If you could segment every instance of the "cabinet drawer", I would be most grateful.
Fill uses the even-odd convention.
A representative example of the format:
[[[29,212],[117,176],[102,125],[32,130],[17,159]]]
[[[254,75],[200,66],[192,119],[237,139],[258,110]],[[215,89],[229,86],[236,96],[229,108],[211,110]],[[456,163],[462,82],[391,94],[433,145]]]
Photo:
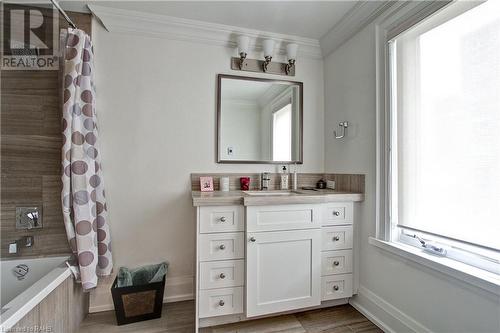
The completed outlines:
[[[206,290],[201,290],[199,293],[199,317],[202,318],[224,315],[243,313],[243,287],[238,287],[236,288],[229,288]]]
[[[300,229],[319,228],[321,224],[321,205],[299,204],[295,205],[255,206],[251,206],[247,207],[247,231],[250,232],[268,231],[287,230]]]
[[[331,250],[348,249],[352,248],[353,235],[352,226],[335,226],[333,227],[326,227],[322,228],[322,251]]]
[[[329,203],[324,206],[323,214],[324,212],[323,221],[323,225],[330,225],[353,224],[353,202],[339,202],[337,203]]]
[[[222,260],[229,259],[239,259],[244,258],[244,232],[239,232],[237,233],[200,234],[199,237],[199,260],[202,261]]]
[[[208,289],[232,287],[243,286],[244,284],[244,260],[232,260],[228,261],[224,261],[204,262],[200,263],[200,289]]]
[[[352,250],[339,250],[337,251],[330,251],[322,252],[322,268],[321,272],[322,276],[337,274],[351,273],[353,265],[352,260]]]
[[[351,297],[352,295],[353,278],[352,274],[342,274],[340,275],[336,275],[326,276],[321,278],[322,290],[322,301],[343,298]]]
[[[214,206],[212,207],[200,207],[200,215],[199,219],[200,223],[200,233],[230,232],[237,231],[244,231],[244,210],[243,206]]]

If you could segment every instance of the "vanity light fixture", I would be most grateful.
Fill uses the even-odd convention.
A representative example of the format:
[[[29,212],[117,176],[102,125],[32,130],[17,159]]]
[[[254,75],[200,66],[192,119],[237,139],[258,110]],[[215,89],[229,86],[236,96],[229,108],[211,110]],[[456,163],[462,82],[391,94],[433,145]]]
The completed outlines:
[[[285,71],[288,76],[291,71],[293,67],[294,69],[295,64],[298,47],[298,45],[294,43],[291,43],[286,46],[286,47],[288,63],[285,68]]]
[[[298,45],[294,43],[289,43],[286,47],[286,56],[287,62],[272,62],[277,41],[270,38],[262,40],[259,38],[254,42],[257,44],[262,41],[262,47],[264,58],[264,60],[252,59],[247,58],[249,51],[250,37],[245,35],[240,35],[236,37],[237,51],[240,57],[231,57],[231,69],[235,70],[273,74],[280,75],[295,76],[295,64]],[[284,45],[283,41],[280,45]]]
[[[248,52],[249,44],[249,38],[248,36],[240,35],[237,40],[238,49],[240,57],[239,69],[241,70],[243,67],[244,62]]]
[[[274,40],[268,39],[267,39],[263,41],[263,48],[265,61],[263,64],[262,68],[265,73],[266,71],[267,73],[269,64],[271,63],[272,57],[274,54],[274,47],[275,43]]]

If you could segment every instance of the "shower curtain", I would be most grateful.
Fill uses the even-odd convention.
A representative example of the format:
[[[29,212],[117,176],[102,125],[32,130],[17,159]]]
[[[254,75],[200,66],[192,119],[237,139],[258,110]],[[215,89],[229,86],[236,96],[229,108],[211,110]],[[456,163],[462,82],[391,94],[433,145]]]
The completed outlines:
[[[88,290],[97,286],[98,276],[110,275],[113,266],[108,221],[103,178],[100,160],[100,152],[98,146],[99,139],[96,123],[93,52],[91,38],[82,30],[69,28],[63,32],[61,45],[64,51],[63,100],[63,120],[62,176],[63,188],[61,196],[65,226],[71,249],[75,256],[83,289]]]

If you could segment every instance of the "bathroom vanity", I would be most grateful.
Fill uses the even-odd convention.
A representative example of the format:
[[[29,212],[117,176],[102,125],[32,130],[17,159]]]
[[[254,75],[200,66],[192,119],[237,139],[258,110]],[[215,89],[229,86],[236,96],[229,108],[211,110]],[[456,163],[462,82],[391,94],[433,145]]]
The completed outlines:
[[[363,194],[325,190],[316,192],[304,191],[241,191],[205,193],[193,191],[193,205],[197,208],[196,249],[196,327],[204,327],[313,308],[345,304],[357,290],[357,274],[354,263],[355,231],[354,211],[356,203],[363,200]]]

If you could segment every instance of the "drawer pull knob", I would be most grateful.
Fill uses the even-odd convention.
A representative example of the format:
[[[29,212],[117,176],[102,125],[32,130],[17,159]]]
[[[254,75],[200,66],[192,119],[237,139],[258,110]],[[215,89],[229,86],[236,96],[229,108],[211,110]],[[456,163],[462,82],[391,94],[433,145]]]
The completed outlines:
[[[339,261],[335,261],[333,262],[334,266],[339,266],[340,262],[339,264]]]
[[[255,242],[256,240],[256,238],[255,237],[251,237],[250,240],[251,242]]]
[[[340,239],[340,237],[339,236],[335,236],[331,239],[334,241],[339,241]]]
[[[333,211],[333,215],[335,216],[339,216],[340,214],[341,213],[337,211]]]
[[[339,286],[338,285],[334,285],[333,288],[336,292],[337,291],[339,290]]]
[[[222,279],[225,279],[226,275],[223,273],[222,273],[218,276]]]
[[[226,222],[226,216],[225,218],[224,216],[220,218],[221,223],[222,222]]]
[[[226,303],[222,300],[219,301],[219,306],[224,306],[225,304]]]
[[[221,244],[219,247],[220,250],[223,250],[227,247],[223,244]]]

